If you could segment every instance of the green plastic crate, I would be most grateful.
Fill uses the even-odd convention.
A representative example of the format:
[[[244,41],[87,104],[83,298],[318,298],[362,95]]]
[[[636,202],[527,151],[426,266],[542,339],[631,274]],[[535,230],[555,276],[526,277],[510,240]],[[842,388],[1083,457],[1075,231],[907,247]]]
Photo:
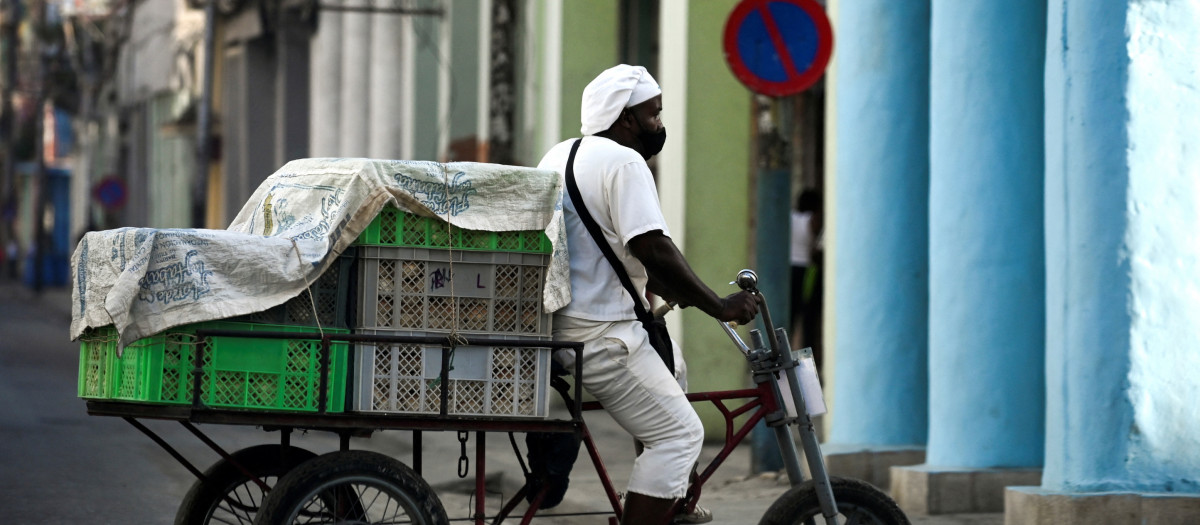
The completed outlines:
[[[80,398],[99,399],[107,399],[109,395],[110,370],[112,357],[115,353],[117,336],[116,330],[111,326],[89,329],[80,338],[81,353],[80,358],[78,384],[78,394]]]
[[[215,329],[284,332],[315,332],[312,328],[287,326],[225,322],[210,322],[181,326],[134,342],[117,356],[117,332],[110,326],[90,331],[81,338],[79,396],[84,398],[118,400],[168,404],[191,404],[194,381],[192,374],[198,340],[194,333],[200,329]],[[245,337],[211,337],[204,355],[201,400],[206,406],[263,410],[280,410],[314,412],[318,410],[318,387],[320,379],[320,342],[316,340],[288,339],[257,339]],[[347,343],[333,343],[331,347],[327,404],[327,412],[344,412],[347,366]],[[348,333],[347,329],[327,329],[326,333]]]
[[[548,254],[552,253],[552,245],[544,232],[538,230],[498,232],[462,229],[450,225],[439,219],[419,216],[388,206],[383,209],[359,236],[355,244],[366,245],[439,249],[473,250]]]

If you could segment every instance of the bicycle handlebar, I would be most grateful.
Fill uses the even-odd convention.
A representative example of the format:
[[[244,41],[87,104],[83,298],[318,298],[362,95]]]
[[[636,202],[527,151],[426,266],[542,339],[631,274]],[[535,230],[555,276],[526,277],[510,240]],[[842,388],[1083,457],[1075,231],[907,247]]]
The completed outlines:
[[[736,280],[729,284],[736,284],[744,291],[748,291],[752,293],[758,293],[757,287],[758,281],[757,275],[753,270],[747,269],[742,269],[737,275]]]

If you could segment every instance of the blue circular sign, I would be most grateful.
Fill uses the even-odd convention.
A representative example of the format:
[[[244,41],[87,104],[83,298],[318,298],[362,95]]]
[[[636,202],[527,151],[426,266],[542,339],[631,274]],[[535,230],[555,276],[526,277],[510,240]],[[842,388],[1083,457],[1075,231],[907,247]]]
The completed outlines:
[[[106,210],[114,211],[120,209],[125,205],[127,197],[127,191],[125,183],[122,178],[115,176],[108,176],[97,183],[94,188],[94,196]]]
[[[832,29],[822,7],[813,0],[743,0],[732,12],[725,26],[724,43],[726,59],[735,76],[754,92],[772,96],[785,96],[803,91],[813,84],[823,75],[832,52]]]

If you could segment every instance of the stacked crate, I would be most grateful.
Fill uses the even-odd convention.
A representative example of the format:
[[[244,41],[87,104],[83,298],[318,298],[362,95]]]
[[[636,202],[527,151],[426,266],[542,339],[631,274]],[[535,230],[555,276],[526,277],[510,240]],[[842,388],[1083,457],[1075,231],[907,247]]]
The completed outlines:
[[[326,333],[349,334],[347,316],[355,257],[351,249],[341,256],[305,291],[281,305],[264,311],[221,321],[184,325],[134,342],[118,353],[117,332],[112,325],[88,330],[81,338],[81,348],[78,393],[81,398],[160,404],[192,404],[195,387],[194,371],[199,345],[206,345],[201,364],[200,402],[210,407],[311,412],[319,412],[320,340],[305,338],[273,339],[245,337],[210,337],[201,342],[196,335],[198,330],[226,330],[251,332]],[[348,343],[331,344],[327,383],[326,412],[345,411],[346,382],[348,373]]]
[[[234,321],[267,324],[345,329],[350,327],[347,316],[351,302],[350,295],[355,259],[355,248],[351,247],[346,250],[303,292],[284,303],[270,309],[230,319]]]
[[[80,398],[180,405],[193,403],[196,368],[201,369],[200,402],[209,407],[315,412],[319,410],[320,340],[304,338],[209,337],[202,341],[195,334],[200,330],[231,330],[251,332],[348,333],[444,337],[450,334],[521,342],[516,346],[458,346],[450,350],[446,400],[448,415],[518,418],[546,417],[551,350],[537,345],[551,339],[551,317],[542,307],[543,284],[553,248],[542,231],[489,232],[460,229],[438,219],[421,217],[388,207],[361,234],[360,238],[305,291],[275,308],[226,320],[181,326],[131,343],[119,354],[116,330],[111,326],[88,330],[82,337],[78,389]],[[326,397],[326,412],[356,411],[397,414],[441,414],[443,345],[439,344],[358,344],[351,358],[349,344],[334,342],[330,349]]]
[[[536,344],[551,339],[550,315],[542,309],[542,288],[552,246],[541,231],[493,232],[460,229],[438,219],[421,217],[388,207],[384,209],[358,239],[358,289],[354,333],[442,337],[453,332],[466,337],[489,337],[530,343],[526,346],[458,346],[451,350],[447,389],[447,414],[496,417],[545,417],[548,398],[545,387],[549,382],[549,350]],[[361,344],[356,347],[352,407],[357,411],[408,414],[437,414],[441,411],[443,346],[439,344]]]
[[[314,332],[314,328],[293,326],[227,322],[207,322],[182,326],[133,342],[118,354],[116,330],[111,326],[88,330],[81,338],[81,354],[78,391],[81,398],[175,405],[192,404],[195,382],[193,373],[200,343],[196,335],[197,330],[218,330],[292,332]],[[221,336],[206,338],[201,365],[200,401],[207,407],[314,412],[319,411],[320,341],[307,339],[260,339]],[[345,405],[347,344],[331,344],[326,412],[343,412]],[[329,328],[326,332],[347,333],[345,329]]]

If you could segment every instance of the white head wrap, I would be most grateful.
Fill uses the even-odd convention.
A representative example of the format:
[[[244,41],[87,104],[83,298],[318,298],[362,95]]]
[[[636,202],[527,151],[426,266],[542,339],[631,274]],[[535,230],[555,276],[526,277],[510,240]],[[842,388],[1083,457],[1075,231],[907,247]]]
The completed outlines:
[[[608,129],[617,119],[623,109],[637,105],[661,94],[661,88],[644,67],[621,64],[605,70],[586,86],[583,91],[581,111],[582,135],[591,135]]]

